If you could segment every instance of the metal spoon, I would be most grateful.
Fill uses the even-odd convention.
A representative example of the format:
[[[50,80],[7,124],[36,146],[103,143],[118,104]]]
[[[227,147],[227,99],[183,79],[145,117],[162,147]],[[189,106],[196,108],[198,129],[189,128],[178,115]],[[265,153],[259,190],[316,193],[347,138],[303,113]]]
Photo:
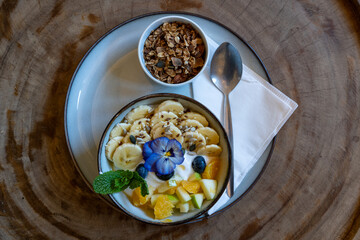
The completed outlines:
[[[221,120],[228,135],[231,147],[233,149],[232,122],[231,117],[231,111],[229,101],[229,96],[230,92],[234,89],[239,82],[241,78],[243,69],[242,64],[242,60],[240,55],[236,48],[228,42],[224,42],[218,47],[213,56],[210,69],[210,77],[212,81],[215,85],[224,95],[223,107],[224,111]],[[232,197],[234,193],[234,165],[232,160],[230,178],[229,182],[227,186],[227,196]]]

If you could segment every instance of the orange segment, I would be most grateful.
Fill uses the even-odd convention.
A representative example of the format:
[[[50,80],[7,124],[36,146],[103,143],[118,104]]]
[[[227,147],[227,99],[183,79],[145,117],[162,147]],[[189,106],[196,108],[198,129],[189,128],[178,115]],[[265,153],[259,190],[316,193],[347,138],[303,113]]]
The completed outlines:
[[[166,191],[167,194],[171,195],[175,194],[176,188],[176,187],[173,188]]]
[[[157,200],[155,205],[154,210],[155,219],[163,219],[172,215],[174,206],[170,201],[167,195],[160,195]]]
[[[185,181],[185,180],[181,182],[182,185],[187,192],[192,193],[199,193],[201,191],[201,187],[199,182],[197,181]]]
[[[147,203],[150,197],[150,194],[145,196],[144,198],[141,194],[141,190],[139,186],[138,188],[136,188],[133,192],[132,196],[133,204],[134,206],[138,206],[143,205]]]
[[[131,197],[132,203],[133,205],[137,207],[141,206],[140,205],[140,201],[138,196],[135,192],[134,190]]]
[[[203,173],[202,174],[202,178],[205,179],[216,179],[216,176],[220,167],[220,162],[218,161],[211,161],[206,167]]]

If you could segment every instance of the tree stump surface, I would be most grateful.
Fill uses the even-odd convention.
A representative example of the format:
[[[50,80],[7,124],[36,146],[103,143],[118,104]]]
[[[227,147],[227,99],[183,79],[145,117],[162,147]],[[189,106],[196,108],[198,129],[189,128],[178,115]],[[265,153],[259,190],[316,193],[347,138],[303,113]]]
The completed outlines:
[[[103,0],[53,1],[31,0],[27,1],[3,0],[0,4],[0,89],[1,96],[0,129],[1,138],[0,161],[0,239],[353,239],[360,238],[360,65],[360,9],[358,0],[261,0],[219,1],[201,0],[107,1]],[[298,108],[279,133],[272,158],[262,176],[250,192],[229,210],[213,218],[192,224],[170,227],[160,227],[141,223],[111,208],[89,189],[75,168],[68,150],[64,133],[64,105],[68,86],[79,61],[96,40],[113,27],[130,18],[157,11],[185,11],[209,17],[227,26],[245,39],[255,50],[264,62],[275,86],[299,104]]]

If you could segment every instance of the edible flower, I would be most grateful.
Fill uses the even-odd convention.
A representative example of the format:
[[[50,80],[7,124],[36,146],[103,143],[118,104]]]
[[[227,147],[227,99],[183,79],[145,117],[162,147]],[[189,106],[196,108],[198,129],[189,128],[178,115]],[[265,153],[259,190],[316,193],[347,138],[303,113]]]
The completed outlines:
[[[177,140],[173,139],[169,139],[166,137],[161,137],[145,143],[143,147],[143,157],[145,161],[144,167],[150,171],[163,175],[169,174],[173,172],[177,165],[183,164],[184,159],[184,155],[181,144]]]

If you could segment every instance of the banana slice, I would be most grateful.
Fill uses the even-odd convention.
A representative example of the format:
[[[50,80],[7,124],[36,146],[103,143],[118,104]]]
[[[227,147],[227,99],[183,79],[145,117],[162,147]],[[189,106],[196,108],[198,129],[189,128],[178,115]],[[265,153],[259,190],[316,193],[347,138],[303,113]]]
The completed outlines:
[[[148,118],[142,118],[137,120],[135,120],[130,129],[130,132],[132,132],[136,130],[142,130],[148,132],[150,132],[150,119]]]
[[[177,118],[178,118],[176,114],[171,112],[162,111],[154,114],[154,115],[151,119],[150,126],[152,127],[157,123],[161,121],[162,121],[169,122],[167,121],[174,123],[172,124],[177,124]]]
[[[113,155],[113,160],[115,167],[125,170],[131,170],[135,168],[143,159],[142,155],[142,151],[141,147],[138,146],[133,144],[126,143],[121,145],[115,150],[115,151]]]
[[[111,130],[110,134],[109,139],[111,139],[118,136],[125,136],[126,133],[130,130],[131,124],[123,123],[119,123],[117,124],[116,124],[114,128]]]
[[[133,109],[125,116],[126,120],[130,123],[132,123],[137,120],[143,118],[147,117],[153,110],[153,108],[147,105],[141,105]]]
[[[172,100],[168,100],[163,102],[155,109],[155,113],[163,111],[172,112],[179,116],[184,113],[184,108],[181,103]]]
[[[170,122],[161,121],[159,122],[157,122],[152,128],[151,127],[150,136],[152,136],[153,138],[154,134],[159,127],[163,127],[162,128],[169,126]]]
[[[198,132],[204,136],[206,140],[206,144],[208,145],[213,144],[218,144],[219,142],[219,136],[217,132],[213,129],[209,127],[202,127],[204,128],[200,128],[196,131]]]
[[[202,115],[198,113],[194,112],[188,112],[184,114],[181,117],[182,120],[191,119],[196,120],[201,123],[204,127],[207,127],[208,126],[208,122],[206,118]]]
[[[118,146],[120,145],[121,141],[123,138],[122,136],[118,136],[113,138],[109,141],[108,142],[105,147],[105,154],[108,160],[113,161],[112,158],[115,151]]]
[[[191,119],[186,119],[188,120],[184,120],[180,122],[179,127],[183,132],[190,131],[194,132],[195,131],[199,128],[203,128],[204,127],[199,121]]]
[[[197,150],[197,154],[201,155],[212,156],[217,156],[221,154],[222,150],[223,149],[219,146],[214,144],[210,144],[212,145],[207,145]]]
[[[184,140],[183,147],[188,150],[191,151],[195,151],[195,152],[202,147],[206,145],[206,141],[204,137],[204,136],[199,133],[195,132],[186,132],[183,134]],[[194,149],[190,149],[190,148],[193,144],[195,147]]]
[[[161,137],[166,137],[170,139],[175,139],[181,143],[182,145],[183,141],[183,137],[181,132],[173,123],[169,122],[168,124],[160,126],[155,130],[153,137],[155,139]]]
[[[135,144],[139,145],[143,146],[142,145],[146,143],[146,142],[151,140],[151,138],[147,132],[142,130],[137,130],[130,132],[123,138],[122,143],[130,143],[134,144],[131,140],[130,136],[134,136],[135,142]]]

